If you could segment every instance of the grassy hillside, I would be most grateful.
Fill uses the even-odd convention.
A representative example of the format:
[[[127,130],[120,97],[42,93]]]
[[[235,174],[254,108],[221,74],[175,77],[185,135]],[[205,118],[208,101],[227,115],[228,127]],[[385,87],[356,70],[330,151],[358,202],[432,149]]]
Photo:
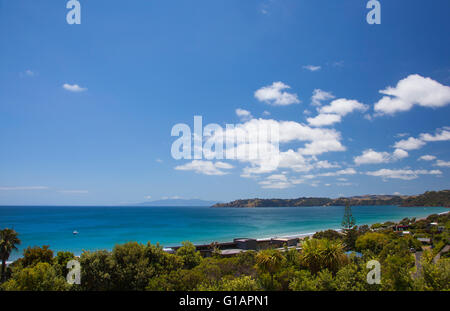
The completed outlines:
[[[242,208],[265,207],[295,207],[318,206],[341,206],[350,205],[357,206],[380,205],[416,206],[437,206],[450,207],[450,190],[445,190],[441,191],[431,191],[420,195],[414,196],[379,195],[371,195],[332,199],[328,198],[309,198],[305,197],[294,199],[258,199],[260,198],[250,199],[238,200],[227,203],[219,203],[214,205],[213,207],[233,207]]]

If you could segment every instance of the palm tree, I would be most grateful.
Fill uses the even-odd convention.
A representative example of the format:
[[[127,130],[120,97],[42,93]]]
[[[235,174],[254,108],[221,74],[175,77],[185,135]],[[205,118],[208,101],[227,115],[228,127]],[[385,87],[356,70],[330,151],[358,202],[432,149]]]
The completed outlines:
[[[17,250],[17,247],[21,242],[16,231],[12,229],[7,228],[0,231],[0,258],[2,262],[1,275],[1,280],[5,281],[6,275],[6,262],[9,258],[10,254],[13,250]]]
[[[256,256],[256,265],[259,270],[266,273],[269,273],[271,277],[271,285],[273,288],[274,278],[274,274],[279,271],[282,265],[284,258],[280,251],[275,250],[271,249],[267,249],[259,252]]]
[[[316,274],[321,268],[321,257],[320,244],[319,239],[310,239],[306,240],[302,243],[301,260],[304,265],[308,267],[308,268],[312,274]]]
[[[313,239],[305,241],[302,245],[302,252],[301,256],[303,264],[308,267],[311,273],[315,274],[323,269],[327,269],[333,273],[336,273],[339,269],[345,262],[347,257],[344,252],[343,244],[339,241],[333,241],[326,239]]]
[[[347,258],[344,252],[344,248],[343,244],[339,241],[332,241],[324,238],[321,242],[321,249],[320,247],[322,265],[326,268],[333,273],[336,273],[339,269],[345,262]]]

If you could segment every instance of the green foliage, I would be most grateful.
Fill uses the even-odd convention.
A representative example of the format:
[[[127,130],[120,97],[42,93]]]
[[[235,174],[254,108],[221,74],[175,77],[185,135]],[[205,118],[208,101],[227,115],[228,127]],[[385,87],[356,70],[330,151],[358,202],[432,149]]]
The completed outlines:
[[[196,289],[201,283],[206,282],[205,278],[198,270],[194,269],[191,270],[184,269],[178,270],[165,274],[160,275],[153,278],[149,280],[146,290],[151,291],[191,291]]]
[[[285,259],[279,250],[268,249],[259,252],[256,256],[256,266],[260,274],[269,274],[271,279],[270,286],[265,285],[266,289],[274,289],[275,287],[274,278],[274,274],[278,272],[281,268]]]
[[[336,276],[334,281],[336,290],[341,291],[360,291],[367,290],[369,285],[367,283],[367,271],[361,267],[354,263],[345,266],[337,272]]]
[[[282,265],[284,258],[279,250],[268,249],[266,250],[260,251],[256,256],[256,265],[257,269],[263,273],[268,273],[271,275],[279,271]]]
[[[101,250],[103,251],[89,252],[83,252],[79,260],[81,267],[81,282],[80,289],[88,291],[103,291],[112,290],[113,286],[112,280],[113,270],[113,262],[112,257],[110,252]]]
[[[318,290],[318,286],[315,278],[309,271],[305,270],[301,270],[298,274],[289,285],[289,288],[294,291],[314,291]]]
[[[196,251],[196,247],[190,242],[186,241],[181,243],[183,246],[178,249],[176,253],[176,254],[182,258],[184,263],[184,267],[187,269],[191,269],[200,264],[202,258],[200,254],[200,252]]]
[[[259,286],[257,281],[250,276],[243,276],[239,277],[227,280],[227,279],[222,280],[214,285],[208,284],[200,284],[196,290],[203,291],[256,291],[261,290],[261,287]]]
[[[48,263],[38,263],[34,265],[14,272],[12,278],[3,284],[2,287],[4,290],[19,291],[61,291],[68,290],[70,286],[63,277],[59,276],[53,267]]]
[[[314,240],[315,239],[321,239],[336,240],[340,240],[343,238],[343,234],[331,229],[323,231],[317,232],[313,235]]]
[[[382,229],[374,232],[367,226],[354,227],[344,230],[344,234],[329,230],[318,233],[315,237],[303,240],[301,250],[286,248],[282,251],[273,249],[243,252],[234,257],[224,258],[217,253],[210,258],[203,258],[192,243],[184,242],[182,247],[174,254],[165,253],[160,245],[144,244],[133,242],[115,246],[112,251],[84,252],[79,259],[81,267],[81,285],[68,285],[65,279],[67,262],[75,257],[71,252],[59,252],[55,258],[48,246],[28,248],[24,251],[24,257],[16,261],[8,267],[8,274],[12,276],[0,286],[0,290],[81,290],[98,291],[121,290],[154,290],[176,291],[209,290],[226,291],[268,290],[316,290],[339,291],[384,290],[450,290],[450,260],[444,252],[439,261],[435,255],[449,240],[448,225],[450,221],[450,215],[432,215],[425,220],[405,219],[401,221],[410,225],[411,235],[401,236],[390,228],[393,223],[386,223],[374,226]],[[381,262],[382,285],[369,285],[366,279],[368,271],[365,265],[372,258]],[[421,243],[417,240],[417,236],[431,237],[434,248],[423,252],[418,270],[412,252],[421,250]],[[363,252],[363,257],[344,254],[344,248]],[[445,229],[437,231],[437,226],[430,226],[430,222],[436,222]]]
[[[378,254],[384,247],[384,246],[388,244],[389,240],[387,235],[381,233],[373,232],[370,232],[358,237],[355,244],[356,249],[361,252],[367,250],[374,252],[372,253]]]
[[[302,245],[302,249],[301,260],[303,265],[307,267],[313,274],[317,274],[320,270],[327,269],[333,273],[336,273],[347,261],[347,257],[344,252],[344,248],[342,243],[338,241],[332,241],[325,239],[317,240],[316,238],[311,240],[305,241]]]
[[[346,204],[344,214],[342,222],[342,227],[347,230],[348,230],[354,227],[356,223],[354,218],[352,215],[352,213],[350,205]]]
[[[64,277],[68,275],[67,263],[75,258],[74,254],[72,252],[64,251],[60,251],[54,259],[55,270],[56,268],[58,272],[59,270],[60,275]]]
[[[419,290],[446,291],[450,290],[450,258],[442,258],[435,264],[430,261],[422,261],[422,270],[421,279],[418,281],[419,285]]]
[[[29,267],[31,267],[39,263],[47,263],[52,264],[53,260],[53,251],[49,249],[49,245],[45,245],[41,247],[36,246],[34,247],[28,247],[24,250],[23,254],[23,258],[19,259],[19,260],[21,264],[24,268]]]
[[[1,267],[0,277],[0,281],[6,281],[6,262],[9,258],[10,254],[13,250],[17,250],[17,246],[21,243],[20,239],[18,237],[18,233],[12,229],[6,228],[0,231],[0,258],[2,266]]]
[[[403,201],[402,206],[433,206],[446,207],[450,207],[450,190],[444,190],[442,191],[433,191],[425,192],[424,194],[416,196],[412,196],[407,198]]]

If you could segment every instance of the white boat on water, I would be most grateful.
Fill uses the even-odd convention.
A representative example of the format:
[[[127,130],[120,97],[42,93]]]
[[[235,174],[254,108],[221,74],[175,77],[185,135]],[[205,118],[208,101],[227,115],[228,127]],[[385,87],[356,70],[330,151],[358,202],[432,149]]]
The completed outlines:
[[[73,231],[73,235],[77,235],[79,232],[75,230]]]

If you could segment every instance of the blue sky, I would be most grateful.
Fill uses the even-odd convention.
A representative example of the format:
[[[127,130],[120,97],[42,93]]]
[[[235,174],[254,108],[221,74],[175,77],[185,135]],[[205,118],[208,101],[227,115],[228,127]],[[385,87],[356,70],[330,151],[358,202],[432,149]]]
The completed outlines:
[[[255,197],[345,196],[368,194],[415,194],[430,190],[449,189],[450,157],[450,82],[449,1],[381,0],[381,25],[369,25],[366,21],[366,1],[293,0],[123,1],[81,1],[81,25],[67,25],[66,1],[0,0],[0,204],[122,204],[177,197],[223,201]],[[203,123],[232,124],[272,120],[298,136],[279,147],[291,157],[283,167],[262,174],[254,163],[238,161],[176,160],[171,157],[172,127],[179,122],[192,126],[195,114],[203,117]],[[335,138],[323,140],[326,132]],[[250,167],[254,174],[244,174]]]

